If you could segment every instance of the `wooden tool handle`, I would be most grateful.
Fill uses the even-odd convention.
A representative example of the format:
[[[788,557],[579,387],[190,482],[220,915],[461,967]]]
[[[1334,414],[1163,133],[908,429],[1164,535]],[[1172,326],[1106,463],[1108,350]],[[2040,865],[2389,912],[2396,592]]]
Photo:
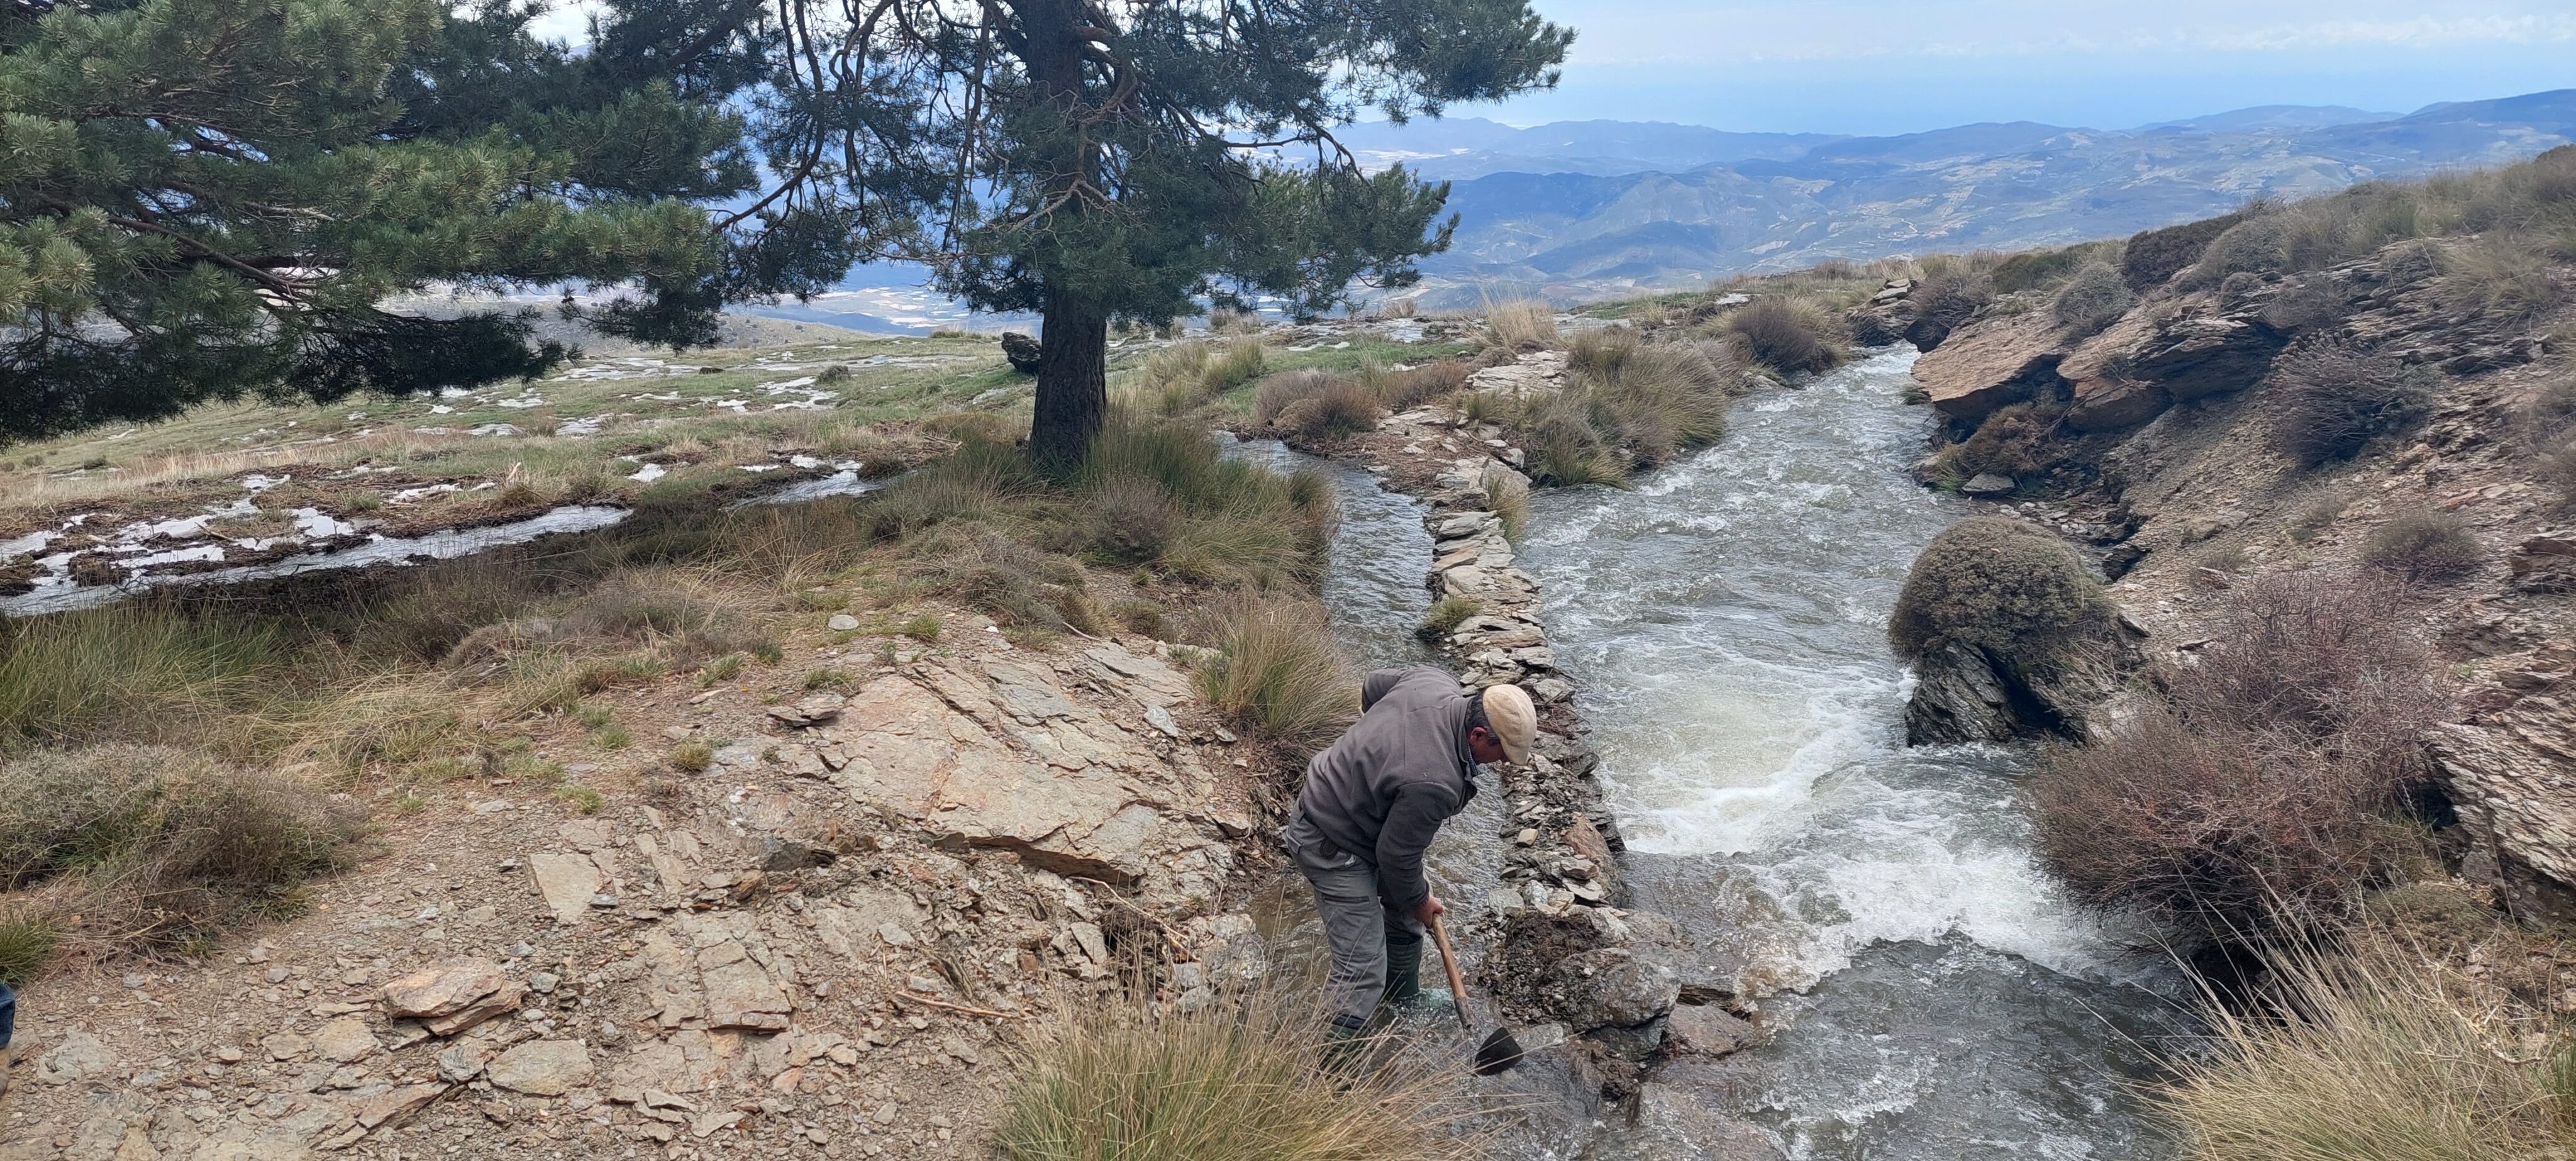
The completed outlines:
[[[1440,916],[1436,914],[1430,917],[1430,930],[1434,937],[1447,978],[1451,986],[1453,1000],[1462,1029],[1472,1030],[1465,1008],[1465,992],[1457,958]]]

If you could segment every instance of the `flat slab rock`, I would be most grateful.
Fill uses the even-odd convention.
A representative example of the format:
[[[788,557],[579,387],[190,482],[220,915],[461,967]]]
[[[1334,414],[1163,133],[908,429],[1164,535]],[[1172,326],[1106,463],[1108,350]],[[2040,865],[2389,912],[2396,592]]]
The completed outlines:
[[[1914,363],[1911,374],[1923,387],[1932,406],[1946,419],[1973,422],[2004,406],[2029,398],[2041,387],[2054,384],[2069,347],[2047,311],[2034,311],[2023,314],[1980,319],[1956,331]]]
[[[844,764],[830,777],[857,800],[915,819],[928,829],[967,845],[1015,849],[1036,867],[1124,885],[1143,875],[1145,846],[1160,825],[1160,813],[1143,802],[1143,790],[1113,762],[1128,760],[1135,741],[1026,667],[994,670],[1010,680],[987,684],[926,667],[923,681],[900,675],[880,678],[859,690],[822,734]],[[1016,748],[1004,741],[1004,731],[1023,744]]]

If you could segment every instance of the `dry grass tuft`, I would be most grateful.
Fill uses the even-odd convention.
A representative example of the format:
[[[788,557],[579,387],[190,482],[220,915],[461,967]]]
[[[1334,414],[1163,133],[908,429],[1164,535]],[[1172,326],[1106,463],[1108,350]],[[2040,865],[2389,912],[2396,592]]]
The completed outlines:
[[[1338,377],[1313,369],[1302,369],[1271,377],[1263,383],[1255,398],[1254,417],[1257,425],[1312,442],[1339,440],[1374,429],[1378,418],[1380,394],[1358,381]]]
[[[1258,734],[1294,747],[1309,749],[1324,745],[1357,716],[1358,681],[1333,638],[1325,611],[1308,597],[1243,592],[1213,609],[1201,637],[1216,652],[1199,671],[1202,691],[1214,706]]]
[[[1372,1062],[1332,1070],[1322,1060],[1325,1022],[1312,1006],[1259,994],[1221,998],[1188,1013],[1169,1005],[1154,1013],[1139,1006],[1070,1004],[1036,1035],[995,1136],[999,1155],[1014,1161],[1463,1161],[1482,1155],[1484,1142],[1464,1128],[1471,1111],[1461,1077],[1397,1046],[1378,1045]]]
[[[2196,1161],[2527,1161],[2564,1156],[2576,1124],[2576,1045],[2433,964],[2417,949],[2382,936],[2367,936],[2340,955],[2305,946],[2275,958],[2276,992],[2261,1010],[2240,1013],[2215,1003],[2209,1051],[2178,1058],[2179,1077],[2151,1097],[2182,1131],[2186,1158]]]
[[[1811,302],[1780,296],[1759,298],[1736,309],[1727,321],[1728,328],[1752,360],[1783,374],[1824,371],[1840,364],[1846,356],[1837,319]]]
[[[1563,342],[1555,320],[1555,310],[1545,302],[1534,299],[1519,299],[1486,305],[1485,313],[1488,335],[1494,346],[1505,350],[1524,351],[1562,348]]]
[[[73,750],[36,750],[0,763],[0,887],[18,896],[10,911],[22,945],[39,940],[97,955],[171,950],[229,923],[291,907],[294,886],[337,865],[344,847],[362,834],[363,812],[284,775],[236,768],[200,754],[159,747],[107,745]]]

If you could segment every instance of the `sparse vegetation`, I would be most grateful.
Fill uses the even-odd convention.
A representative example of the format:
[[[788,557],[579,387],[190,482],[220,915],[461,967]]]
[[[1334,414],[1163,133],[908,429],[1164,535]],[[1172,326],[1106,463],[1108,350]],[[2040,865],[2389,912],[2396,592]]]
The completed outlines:
[[[1916,319],[1908,336],[1920,345],[1936,343],[1951,331],[1968,322],[1993,301],[1996,291],[1991,278],[1968,259],[1938,257],[1924,259],[1924,275],[1918,280],[1910,300],[1915,307]]]
[[[1489,508],[1500,519],[1505,537],[1518,542],[1526,529],[1529,516],[1530,488],[1526,477],[1499,464],[1488,464],[1480,473],[1478,484],[1485,491]]]
[[[1417,635],[1427,641],[1436,642],[1443,640],[1465,621],[1481,612],[1481,602],[1471,597],[1449,596],[1436,601],[1427,611],[1423,623],[1417,628]]]
[[[2431,369],[2406,365],[2391,357],[2330,342],[2302,342],[2276,358],[2262,388],[2272,399],[2269,433],[2270,445],[2305,468],[2352,457],[2376,440],[2406,427],[2430,412],[2435,382]]]
[[[2363,546],[2362,558],[2366,564],[2414,583],[2433,583],[2458,579],[2474,571],[2481,560],[2481,548],[2462,520],[2450,513],[2426,510],[2398,514],[2373,532]]]
[[[713,760],[713,748],[701,740],[679,743],[667,754],[667,760],[672,767],[687,773],[700,773],[709,768]]]

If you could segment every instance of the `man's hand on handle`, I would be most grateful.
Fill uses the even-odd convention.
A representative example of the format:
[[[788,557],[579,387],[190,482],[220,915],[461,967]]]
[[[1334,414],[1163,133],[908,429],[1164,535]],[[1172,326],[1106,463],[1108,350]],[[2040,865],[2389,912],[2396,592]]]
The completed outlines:
[[[1427,896],[1415,912],[1415,918],[1426,926],[1432,921],[1435,916],[1445,914],[1446,908],[1435,896]]]

